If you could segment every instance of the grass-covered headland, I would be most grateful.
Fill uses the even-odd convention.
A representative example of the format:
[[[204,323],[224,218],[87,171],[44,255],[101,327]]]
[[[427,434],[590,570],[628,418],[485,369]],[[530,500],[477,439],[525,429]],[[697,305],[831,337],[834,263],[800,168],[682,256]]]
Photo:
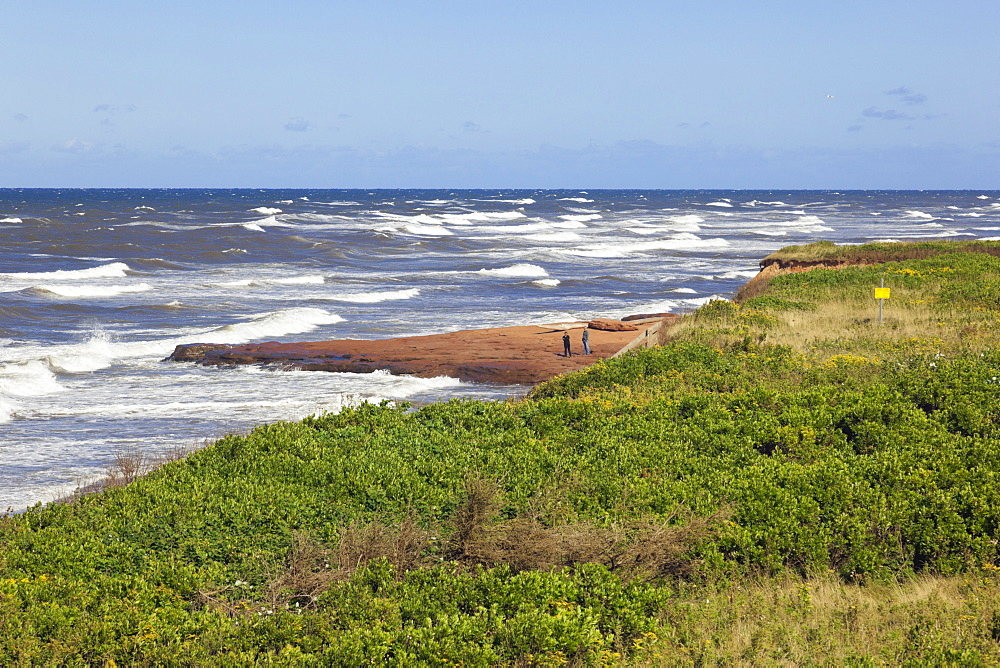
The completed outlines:
[[[0,665],[458,665],[907,664],[991,665],[1000,661],[1000,264],[989,245],[936,243],[889,254],[893,261],[780,274],[742,302],[713,301],[669,330],[662,346],[621,356],[539,386],[526,400],[501,403],[453,401],[420,408],[366,406],[231,436],[120,488],[0,519]],[[834,252],[842,265],[873,250],[869,247],[829,248],[784,249],[784,259]],[[893,291],[880,325],[872,290],[883,281]]]

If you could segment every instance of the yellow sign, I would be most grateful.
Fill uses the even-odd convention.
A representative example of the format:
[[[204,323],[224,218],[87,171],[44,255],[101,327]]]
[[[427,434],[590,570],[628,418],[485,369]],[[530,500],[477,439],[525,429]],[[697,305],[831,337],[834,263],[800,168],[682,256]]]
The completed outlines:
[[[890,288],[874,288],[874,295],[875,299],[890,299]]]

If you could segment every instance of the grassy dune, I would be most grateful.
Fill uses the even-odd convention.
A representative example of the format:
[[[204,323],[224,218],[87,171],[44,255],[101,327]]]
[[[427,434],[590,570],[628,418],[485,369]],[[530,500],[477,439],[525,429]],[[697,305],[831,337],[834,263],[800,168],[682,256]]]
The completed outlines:
[[[106,492],[0,520],[0,664],[5,665],[574,665],[991,665],[1000,661],[1000,356],[996,344],[1000,311],[1000,259],[974,245],[937,243],[892,253],[893,262],[779,274],[753,299],[712,302],[668,331],[662,346],[629,354],[553,380],[517,402],[454,401],[422,407],[365,406],[232,436],[137,479],[135,459],[124,457]],[[893,291],[880,326],[872,291],[883,280]],[[829,250],[843,266],[866,247]],[[817,249],[782,251],[805,262]]]

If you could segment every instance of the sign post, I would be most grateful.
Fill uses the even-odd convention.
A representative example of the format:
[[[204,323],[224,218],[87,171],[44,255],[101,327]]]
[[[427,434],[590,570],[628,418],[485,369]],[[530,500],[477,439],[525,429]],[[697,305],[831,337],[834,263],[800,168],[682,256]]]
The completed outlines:
[[[890,289],[884,286],[884,277],[881,277],[880,288],[874,288],[874,296],[877,301],[878,299],[879,307],[879,324],[881,325],[883,321],[883,304],[885,300],[890,298]]]

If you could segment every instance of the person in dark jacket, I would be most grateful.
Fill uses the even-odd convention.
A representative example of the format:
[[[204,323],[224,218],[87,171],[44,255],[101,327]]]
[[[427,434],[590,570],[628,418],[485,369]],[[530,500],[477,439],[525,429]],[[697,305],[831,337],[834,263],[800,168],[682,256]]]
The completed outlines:
[[[568,332],[563,335],[562,339],[564,346],[564,357],[572,357],[570,336]]]

